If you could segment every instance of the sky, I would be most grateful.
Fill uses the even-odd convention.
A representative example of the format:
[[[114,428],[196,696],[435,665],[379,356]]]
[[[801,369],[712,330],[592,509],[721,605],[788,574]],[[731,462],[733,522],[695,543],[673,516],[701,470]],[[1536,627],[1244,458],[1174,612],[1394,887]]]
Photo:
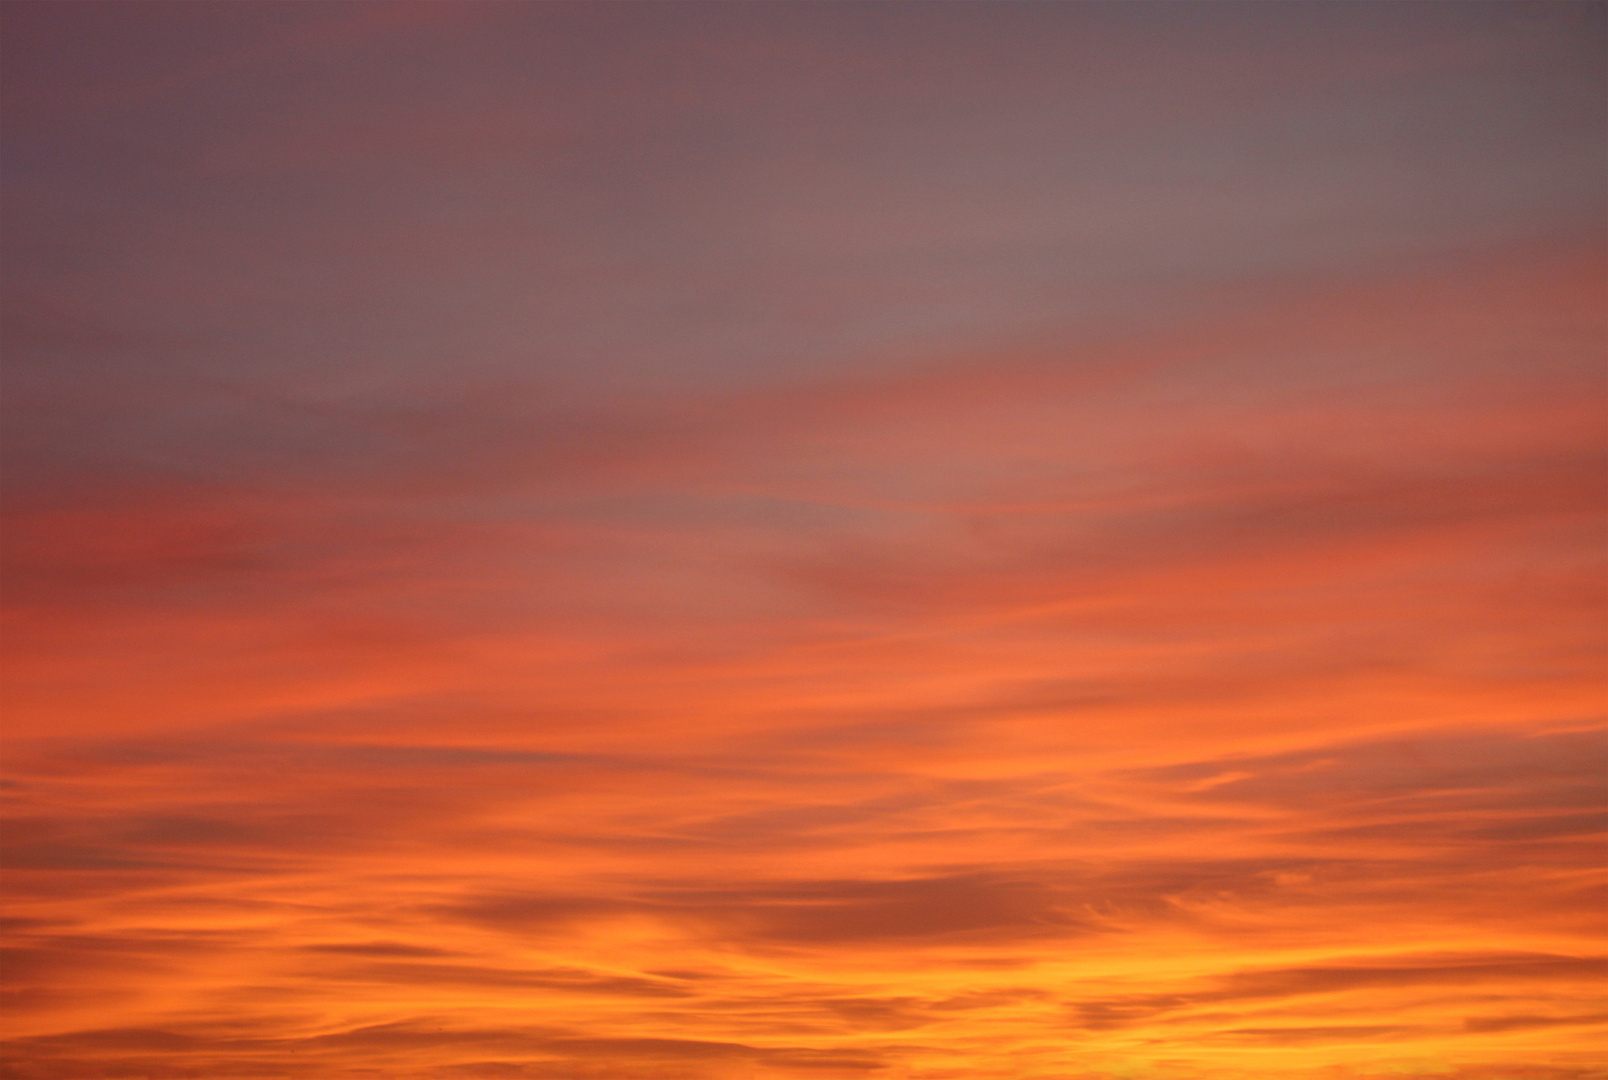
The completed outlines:
[[[6,1080],[1592,1080],[1608,1077],[1604,520],[1608,406],[1608,9],[1599,3],[435,2],[12,2],[3,6],[6,836]]]

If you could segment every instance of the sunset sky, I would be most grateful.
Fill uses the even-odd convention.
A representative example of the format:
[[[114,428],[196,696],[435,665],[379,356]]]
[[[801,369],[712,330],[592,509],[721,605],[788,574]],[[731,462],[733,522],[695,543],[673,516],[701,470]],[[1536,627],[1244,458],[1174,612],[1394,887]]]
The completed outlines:
[[[1608,8],[1596,3],[47,2],[3,4],[6,583],[5,1080],[1588,1080],[1608,1077],[1604,519],[1608,418]]]

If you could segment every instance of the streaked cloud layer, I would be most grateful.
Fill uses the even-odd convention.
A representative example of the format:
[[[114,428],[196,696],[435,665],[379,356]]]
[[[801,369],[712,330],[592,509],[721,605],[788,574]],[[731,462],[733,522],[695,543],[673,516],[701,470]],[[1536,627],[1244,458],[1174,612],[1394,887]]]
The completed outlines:
[[[8,815],[5,1076],[25,1080],[113,1078],[803,1078],[1584,1080],[1604,1076],[1603,927],[1604,17],[1594,4],[140,4],[14,4],[6,10]]]

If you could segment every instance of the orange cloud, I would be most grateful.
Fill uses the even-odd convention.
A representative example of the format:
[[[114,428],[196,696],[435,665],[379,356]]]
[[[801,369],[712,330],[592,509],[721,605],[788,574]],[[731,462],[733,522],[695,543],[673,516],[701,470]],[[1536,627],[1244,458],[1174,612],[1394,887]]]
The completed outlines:
[[[1600,222],[1599,73],[1576,12],[1328,10],[748,8],[453,7],[375,4],[332,14],[261,7],[134,13],[86,6],[18,14],[15,32],[77,75],[15,64],[18,285],[8,290],[7,680],[5,1076],[24,1080],[159,1077],[997,1080],[1586,1079],[1601,1074],[1604,454]]]

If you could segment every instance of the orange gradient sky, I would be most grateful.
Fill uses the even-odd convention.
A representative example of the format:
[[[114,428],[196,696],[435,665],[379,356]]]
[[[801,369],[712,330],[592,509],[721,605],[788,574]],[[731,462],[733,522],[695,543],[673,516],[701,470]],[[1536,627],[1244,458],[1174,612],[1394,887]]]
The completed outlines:
[[[6,466],[6,1080],[1587,1080],[1608,1077],[1605,769],[1605,10],[1599,3],[134,3],[12,3],[4,7]]]

